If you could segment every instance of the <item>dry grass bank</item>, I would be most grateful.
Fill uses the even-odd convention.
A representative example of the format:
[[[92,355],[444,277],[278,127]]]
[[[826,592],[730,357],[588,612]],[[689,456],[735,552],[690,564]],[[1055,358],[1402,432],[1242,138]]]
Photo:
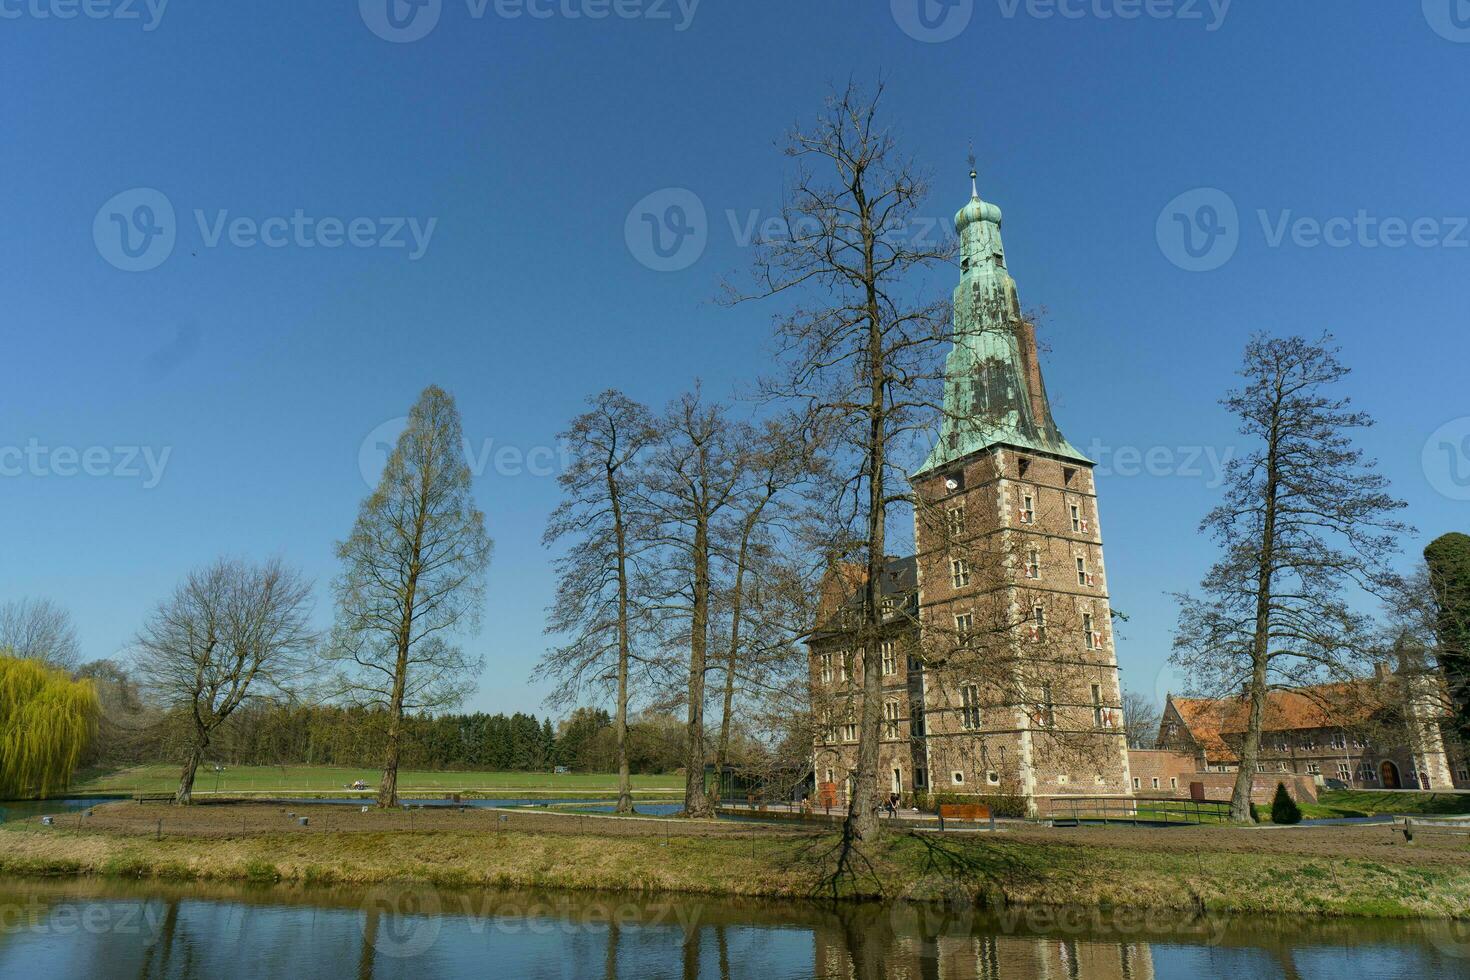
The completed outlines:
[[[76,824],[43,828],[33,822],[0,828],[0,875],[96,875],[183,880],[249,880],[351,885],[408,879],[449,887],[501,887],[801,897],[831,894],[839,841],[835,835],[727,823],[697,824],[517,814],[504,826],[495,812],[378,814],[323,807],[301,807],[311,825],[295,827],[278,808],[255,806],[170,809],[117,803]],[[1470,853],[1460,838],[1404,845],[1379,828],[1315,828],[1294,830],[1097,828],[1078,830],[1033,830],[980,835],[890,834],[855,860],[856,872],[834,883],[844,897],[934,899],[961,894],[1002,902],[1325,915],[1470,917]],[[164,838],[155,840],[157,830],[155,809],[166,812]]]

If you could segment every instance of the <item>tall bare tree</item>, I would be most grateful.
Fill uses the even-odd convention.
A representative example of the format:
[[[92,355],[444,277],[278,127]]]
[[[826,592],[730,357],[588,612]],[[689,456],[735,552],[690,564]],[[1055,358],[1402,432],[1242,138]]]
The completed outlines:
[[[20,658],[37,660],[58,669],[73,671],[78,667],[81,657],[80,646],[70,615],[65,608],[49,599],[23,598],[0,604],[0,648],[7,648]]]
[[[928,194],[928,180],[905,158],[879,113],[882,85],[870,96],[851,84],[831,96],[813,125],[791,131],[785,153],[796,162],[796,173],[783,210],[789,234],[759,242],[752,289],[730,287],[729,300],[791,296],[790,307],[776,318],[776,337],[784,372],[767,385],[768,394],[796,400],[819,428],[832,430],[843,476],[832,480],[829,510],[853,530],[843,549],[866,570],[860,634],[866,664],[855,785],[845,826],[846,839],[866,839],[879,833],[877,775],[882,703],[878,637],[882,628],[880,584],[887,557],[887,523],[894,508],[910,505],[904,451],[917,433],[932,431],[942,399],[943,347],[951,338],[948,302],[926,300],[917,281],[929,269],[948,264],[955,251],[951,241],[915,232],[927,226],[919,211]]]
[[[1243,695],[1248,701],[1247,722],[1231,804],[1232,819],[1248,822],[1264,712],[1269,690],[1352,679],[1374,654],[1372,625],[1352,605],[1354,589],[1390,599],[1398,583],[1386,562],[1397,550],[1397,537],[1410,530],[1392,516],[1405,505],[1388,493],[1388,481],[1351,441],[1353,432],[1373,425],[1370,415],[1354,410],[1336,388],[1349,375],[1329,334],[1314,343],[1299,337],[1277,338],[1260,335],[1248,342],[1242,368],[1243,386],[1229,393],[1222,403],[1240,422],[1240,432],[1251,445],[1230,462],[1223,501],[1201,523],[1224,552],[1201,585],[1202,596],[1180,595],[1181,609],[1172,658],[1201,690],[1218,697]]]
[[[197,770],[216,731],[248,700],[281,697],[306,673],[317,636],[309,627],[311,585],[276,559],[261,565],[223,559],[189,574],[171,597],[161,602],[136,639],[136,665],[140,676],[162,705],[179,711],[188,719],[187,754],[175,799],[177,804],[190,804]]]
[[[719,526],[739,498],[746,459],[732,437],[734,431],[723,405],[706,403],[697,390],[674,401],[658,423],[658,441],[650,457],[644,494],[661,557],[653,609],[664,621],[671,664],[678,664],[687,716],[685,814],[699,819],[713,815],[705,783],[706,743],[705,718],[707,673],[713,668],[709,654],[715,594],[714,567],[717,554]]]
[[[718,549],[726,572],[718,593],[726,626],[720,727],[714,757],[716,774],[722,774],[729,761],[737,690],[742,683],[759,687],[778,676],[789,679],[782,662],[798,660],[803,668],[807,660],[797,641],[811,629],[810,605],[798,598],[812,594],[802,579],[800,530],[812,516],[801,512],[798,492],[824,467],[821,451],[792,418],[768,420],[762,427],[742,426],[735,433],[736,444],[746,457],[740,466],[745,484],[719,537]]]
[[[640,498],[640,465],[657,435],[648,409],[611,389],[591,398],[591,410],[575,418],[561,438],[570,450],[570,466],[558,477],[564,498],[549,519],[544,538],[547,545],[570,540],[570,550],[556,561],[558,587],[556,599],[548,614],[547,632],[569,637],[568,641],[546,653],[535,674],[556,684],[549,701],[563,707],[573,706],[589,688],[613,689],[616,706],[614,720],[617,766],[619,775],[617,812],[632,812],[628,737],[630,686],[635,657],[633,635],[643,616],[644,599],[632,590],[652,546],[647,517],[632,505]]]
[[[376,489],[362,504],[350,537],[336,546],[344,570],[335,583],[337,618],[331,655],[344,666],[343,691],[360,702],[387,709],[388,723],[378,806],[396,807],[404,712],[457,705],[472,688],[481,663],[451,641],[456,632],[477,627],[492,543],[484,528],[484,517],[473,500],[459,414],[453,398],[435,385],[423,390],[389,459]]]

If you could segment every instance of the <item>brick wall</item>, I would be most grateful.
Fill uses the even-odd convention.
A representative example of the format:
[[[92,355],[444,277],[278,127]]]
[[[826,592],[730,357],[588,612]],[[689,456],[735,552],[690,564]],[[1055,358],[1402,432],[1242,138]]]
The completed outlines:
[[[1233,792],[1236,773],[1198,772],[1193,755],[1167,750],[1143,750],[1129,749],[1129,761],[1135,793],[1142,796],[1172,796],[1189,799],[1191,783],[1202,783],[1206,800],[1227,801]],[[1256,775],[1253,780],[1252,797],[1254,802],[1268,804],[1273,799],[1278,783],[1283,783],[1292,797],[1299,801],[1316,802],[1317,794],[1314,780],[1307,776],[1290,774],[1265,773]]]

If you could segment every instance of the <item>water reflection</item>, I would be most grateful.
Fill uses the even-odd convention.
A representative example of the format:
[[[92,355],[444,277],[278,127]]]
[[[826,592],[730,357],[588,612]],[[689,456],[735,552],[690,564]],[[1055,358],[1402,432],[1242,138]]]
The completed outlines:
[[[1024,909],[984,912],[967,907],[909,904],[832,906],[706,899],[490,892],[444,892],[392,885],[366,891],[240,888],[92,882],[0,882],[0,976],[178,978],[281,976],[312,978],[561,977],[646,978],[914,978],[918,980],[1148,980],[1177,977],[1342,979],[1349,976],[1406,978],[1470,976],[1470,934],[1436,923],[1194,919],[1123,912]]]

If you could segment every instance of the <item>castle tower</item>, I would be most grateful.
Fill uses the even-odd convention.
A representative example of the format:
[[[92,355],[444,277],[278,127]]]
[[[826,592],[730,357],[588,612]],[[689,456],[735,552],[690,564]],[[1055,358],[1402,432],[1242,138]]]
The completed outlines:
[[[938,442],[912,481],[919,502],[915,513],[926,769],[933,791],[972,794],[1002,793],[1026,796],[1033,812],[1049,813],[1051,798],[1066,796],[1132,796],[1092,462],[1065,440],[1054,419],[1042,376],[1034,328],[1023,316],[1001,238],[1002,212],[974,193],[954,219],[962,250],[962,278],[954,293],[954,345],[946,361],[945,410]]]

